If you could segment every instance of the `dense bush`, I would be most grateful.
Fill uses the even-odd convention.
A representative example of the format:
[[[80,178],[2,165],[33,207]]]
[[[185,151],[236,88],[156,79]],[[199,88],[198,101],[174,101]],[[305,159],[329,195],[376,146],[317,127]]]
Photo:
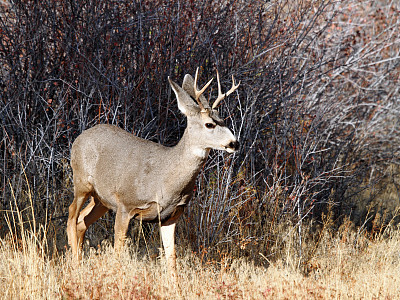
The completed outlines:
[[[279,256],[280,244],[287,242],[285,224],[297,224],[296,250],[302,257],[303,240],[311,236],[302,230],[304,221],[323,224],[328,216],[336,219],[339,227],[341,215],[350,215],[359,226],[376,213],[384,213],[396,206],[399,199],[399,107],[399,6],[389,1],[302,1],[207,1],[13,1],[3,6],[0,15],[0,71],[1,173],[0,196],[1,210],[7,214],[18,208],[28,213],[32,205],[38,224],[46,224],[60,247],[65,245],[65,228],[68,206],[72,200],[72,178],[69,163],[69,148],[81,131],[98,123],[116,124],[134,134],[167,145],[175,145],[185,129],[185,120],[179,113],[167,80],[168,75],[180,83],[185,73],[193,74],[199,65],[203,82],[215,75],[216,68],[222,74],[224,87],[230,87],[230,75],[241,81],[240,89],[223,102],[220,110],[241,142],[241,150],[235,155],[213,152],[198,179],[195,196],[178,226],[178,244],[186,244],[205,258],[216,258],[220,255],[250,256],[256,259],[261,252],[265,257]],[[109,214],[89,229],[88,236],[93,246],[101,239],[112,236],[113,214]],[[160,245],[155,226],[144,226],[145,237],[154,250]],[[379,220],[384,226],[394,215],[390,213]],[[3,217],[0,222],[3,235],[9,230]],[[135,226],[135,239],[143,232]],[[216,97],[216,88],[209,95]]]

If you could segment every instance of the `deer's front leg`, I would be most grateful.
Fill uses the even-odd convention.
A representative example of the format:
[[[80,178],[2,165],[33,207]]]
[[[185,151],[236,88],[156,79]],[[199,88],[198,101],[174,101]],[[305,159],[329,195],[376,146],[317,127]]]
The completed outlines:
[[[172,276],[177,277],[176,261],[175,244],[175,230],[176,224],[174,221],[174,223],[166,225],[161,225],[160,231],[161,231],[162,240],[165,253],[167,262],[168,270]]]
[[[118,209],[116,214],[115,225],[115,237],[114,246],[115,252],[119,254],[123,247],[126,237],[127,230],[129,225],[130,218],[129,214],[125,212],[121,209]]]

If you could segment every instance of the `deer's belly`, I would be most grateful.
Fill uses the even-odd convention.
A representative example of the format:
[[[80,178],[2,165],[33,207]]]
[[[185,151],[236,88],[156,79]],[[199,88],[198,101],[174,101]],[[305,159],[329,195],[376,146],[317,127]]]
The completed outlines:
[[[147,205],[143,207],[134,208],[129,212],[130,216],[138,220],[146,222],[153,222],[158,223],[156,222],[164,223],[167,221],[174,221],[183,213],[185,205],[172,205],[166,208],[161,207],[158,202],[152,202]]]

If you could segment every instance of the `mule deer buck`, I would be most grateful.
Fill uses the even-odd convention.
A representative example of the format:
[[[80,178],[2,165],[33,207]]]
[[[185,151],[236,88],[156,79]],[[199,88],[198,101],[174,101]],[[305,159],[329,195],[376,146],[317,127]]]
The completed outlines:
[[[98,125],[85,131],[74,141],[71,151],[71,164],[73,171],[74,199],[69,208],[69,216],[67,225],[68,241],[74,256],[80,260],[84,235],[89,226],[111,209],[116,212],[115,225],[115,248],[118,253],[123,245],[130,219],[134,218],[145,222],[161,222],[161,235],[169,271],[176,275],[176,260],[174,236],[176,223],[192,196],[196,178],[211,149],[225,150],[231,154],[238,149],[239,143],[230,130],[226,127],[215,109],[220,101],[237,89],[240,83],[236,85],[232,75],[233,86],[225,95],[221,91],[219,77],[217,71],[218,96],[211,108],[203,94],[213,78],[199,91],[197,87],[198,68],[194,79],[190,74],[185,75],[182,88],[168,77],[170,84],[176,96],[179,109],[187,118],[187,127],[181,139],[175,147],[168,147],[137,137],[117,127],[110,125]],[[81,211],[85,201],[92,196],[90,203]]]

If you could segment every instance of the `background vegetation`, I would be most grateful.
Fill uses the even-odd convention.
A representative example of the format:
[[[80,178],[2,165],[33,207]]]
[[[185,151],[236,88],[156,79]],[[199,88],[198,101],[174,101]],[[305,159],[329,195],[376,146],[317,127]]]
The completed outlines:
[[[400,5],[394,1],[273,0],[221,1],[15,1],[2,4],[0,15],[0,211],[0,235],[3,239],[11,231],[14,240],[23,239],[17,223],[36,231],[44,225],[48,253],[65,249],[67,209],[73,198],[69,153],[72,142],[85,129],[99,123],[115,124],[138,136],[171,146],[177,143],[185,128],[185,119],[178,111],[174,96],[168,85],[167,75],[180,83],[186,73],[193,74],[199,65],[203,82],[214,76],[217,68],[223,78],[222,86],[229,88],[231,75],[241,82],[241,87],[221,104],[220,111],[241,143],[240,151],[233,155],[213,151],[197,180],[195,196],[178,226],[177,241],[180,249],[191,249],[202,262],[220,262],[227,258],[248,258],[257,264],[268,265],[272,262],[287,258],[287,248],[292,253],[290,260],[306,274],[326,234],[337,232],[342,224],[373,240],[398,222],[397,208],[400,197],[400,110],[399,79],[400,47],[399,26]],[[151,257],[157,256],[160,245],[157,226],[132,224],[129,231],[137,249]],[[98,246],[103,239],[113,239],[113,214],[109,213],[89,229],[87,249]],[[209,96],[216,97],[215,86]]]

